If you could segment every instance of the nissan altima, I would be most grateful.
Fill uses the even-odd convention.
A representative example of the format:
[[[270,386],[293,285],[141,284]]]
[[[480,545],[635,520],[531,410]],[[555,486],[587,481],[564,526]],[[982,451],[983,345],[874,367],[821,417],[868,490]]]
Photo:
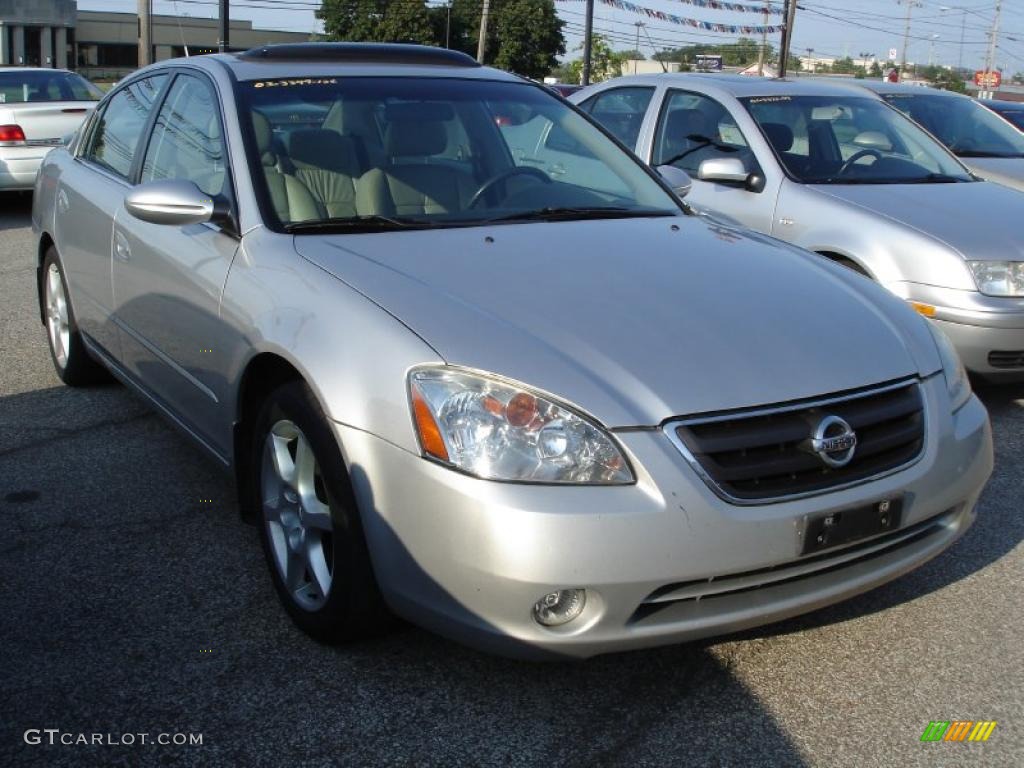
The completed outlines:
[[[403,46],[310,44],[170,61],[137,71],[108,94],[72,144],[49,153],[38,177],[34,207],[40,308],[57,374],[71,387],[115,376],[162,413],[236,479],[242,515],[258,525],[270,574],[285,610],[312,637],[332,642],[379,633],[393,613],[480,648],[523,657],[576,657],[693,639],[759,625],[827,605],[892,580],[946,549],[969,528],[993,462],[989,421],[946,337],[889,292],[808,252],[692,213],[673,192],[688,180],[670,168],[660,178],[588,118],[545,88],[447,51]],[[547,169],[521,137],[539,131],[590,154],[586,167]]]

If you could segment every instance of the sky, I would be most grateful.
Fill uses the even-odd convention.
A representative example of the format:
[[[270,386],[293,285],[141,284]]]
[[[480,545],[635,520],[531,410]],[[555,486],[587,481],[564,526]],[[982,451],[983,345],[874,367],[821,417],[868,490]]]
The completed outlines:
[[[872,54],[884,60],[894,48],[897,61],[901,55],[908,0],[800,0],[795,25],[793,52],[803,56],[811,47],[815,57]],[[913,4],[907,57],[909,62],[954,65],[983,69],[996,0],[909,0]],[[644,21],[639,46],[649,57],[653,48],[676,47],[694,43],[733,42],[738,35],[713,33],[642,16],[634,12],[608,6],[596,0],[595,30],[609,37],[616,49],[633,49],[636,43],[637,21]],[[254,26],[309,33],[321,29],[313,14],[317,0],[231,0],[231,17],[253,20]],[[1008,72],[1024,72],[1024,0],[1003,0],[996,63]],[[762,25],[763,14],[702,8],[681,0],[632,0],[633,4],[685,18],[732,25]],[[558,0],[555,5],[566,24],[568,58],[579,57],[574,49],[581,43],[585,4],[579,0]],[[153,0],[155,13],[214,17],[217,13],[217,0]],[[79,9],[135,12],[138,0],[78,0]],[[741,4],[763,6],[763,0],[730,0]],[[782,16],[771,15],[768,24],[778,24]],[[768,0],[771,7],[781,8],[781,0]],[[779,45],[777,32],[768,39]],[[428,0],[432,4],[444,4],[442,0]]]

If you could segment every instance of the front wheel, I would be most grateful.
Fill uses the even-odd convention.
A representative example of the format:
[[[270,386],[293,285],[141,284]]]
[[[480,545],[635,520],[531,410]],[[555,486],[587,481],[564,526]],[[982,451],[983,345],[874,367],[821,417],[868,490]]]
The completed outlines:
[[[257,471],[252,473],[262,508],[260,527],[264,552],[278,596],[295,624],[310,636],[322,642],[334,643],[375,635],[387,625],[388,616],[375,581],[356,503],[340,451],[323,413],[310,389],[302,382],[290,382],[271,393],[258,418],[251,459]]]

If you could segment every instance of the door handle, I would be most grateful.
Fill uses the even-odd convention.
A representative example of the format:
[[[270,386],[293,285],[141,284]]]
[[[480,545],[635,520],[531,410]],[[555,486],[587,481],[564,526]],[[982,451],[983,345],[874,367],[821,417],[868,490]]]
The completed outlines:
[[[126,237],[120,232],[115,232],[114,241],[114,255],[117,260],[124,262],[128,262],[131,256],[130,247]]]

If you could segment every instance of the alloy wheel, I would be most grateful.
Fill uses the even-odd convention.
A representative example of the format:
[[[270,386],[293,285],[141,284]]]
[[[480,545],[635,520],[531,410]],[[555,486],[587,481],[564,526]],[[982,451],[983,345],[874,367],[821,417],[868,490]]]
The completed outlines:
[[[298,605],[308,611],[318,610],[328,598],[333,578],[333,521],[319,466],[309,441],[295,423],[285,419],[276,422],[269,431],[264,446],[261,478],[264,522],[276,566],[286,589]]]
[[[49,341],[59,368],[63,369],[67,364],[70,341],[69,315],[64,285],[59,269],[55,263],[51,263],[47,271],[45,287],[45,309]]]

